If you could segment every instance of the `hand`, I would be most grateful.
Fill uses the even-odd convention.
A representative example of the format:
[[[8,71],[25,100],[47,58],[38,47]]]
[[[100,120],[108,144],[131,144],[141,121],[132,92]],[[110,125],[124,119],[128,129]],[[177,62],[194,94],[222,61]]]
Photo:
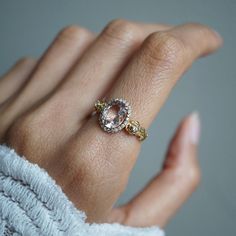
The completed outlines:
[[[223,41],[214,31],[205,26],[197,24],[188,24],[175,27],[166,25],[137,23],[120,20],[112,21],[97,37],[86,29],[74,25],[62,30],[40,60],[26,59],[20,60],[0,81],[0,141],[15,149],[20,155],[24,155],[29,161],[36,163],[47,171],[56,181],[74,204],[87,213],[89,221],[104,222],[118,222],[133,226],[165,225],[175,212],[192,193],[199,182],[200,174],[196,154],[199,132],[199,121],[195,114],[183,120],[171,143],[162,170],[145,188],[141,193],[124,206],[113,208],[114,203],[125,189],[129,176],[137,158],[141,144],[135,136],[129,135],[124,131],[114,134],[109,134],[103,131],[99,125],[97,116],[89,116],[93,110],[95,101],[105,96],[109,99],[118,97],[128,100],[132,107],[132,118],[141,122],[142,126],[148,128],[156,116],[176,82],[197,58],[217,50]]]

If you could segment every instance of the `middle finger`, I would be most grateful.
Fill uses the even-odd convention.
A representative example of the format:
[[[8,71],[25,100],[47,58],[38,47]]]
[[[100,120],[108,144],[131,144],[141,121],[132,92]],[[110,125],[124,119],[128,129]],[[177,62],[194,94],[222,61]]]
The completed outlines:
[[[86,115],[90,112],[94,101],[104,95],[104,94],[111,86],[121,69],[125,66],[132,55],[137,49],[148,35],[155,31],[163,30],[169,28],[169,26],[156,24],[143,24],[121,20],[114,20],[106,26],[102,33],[98,37],[91,47],[86,52],[78,63],[69,74],[62,85],[57,90],[51,100],[53,104],[56,103],[62,99],[68,104],[65,113],[70,114],[71,121],[78,124],[78,120],[83,120]]]

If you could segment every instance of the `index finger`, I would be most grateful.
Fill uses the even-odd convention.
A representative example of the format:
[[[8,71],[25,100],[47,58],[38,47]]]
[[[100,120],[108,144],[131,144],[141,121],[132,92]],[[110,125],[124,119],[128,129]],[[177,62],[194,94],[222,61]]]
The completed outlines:
[[[222,42],[220,37],[212,30],[205,26],[197,24],[185,24],[165,31],[154,33],[148,37],[141,48],[128,66],[123,72],[120,77],[114,85],[108,97],[110,98],[121,97],[127,100],[131,104],[134,118],[139,120],[145,127],[149,126],[167,98],[172,88],[178,80],[197,58],[213,52],[218,49]]]

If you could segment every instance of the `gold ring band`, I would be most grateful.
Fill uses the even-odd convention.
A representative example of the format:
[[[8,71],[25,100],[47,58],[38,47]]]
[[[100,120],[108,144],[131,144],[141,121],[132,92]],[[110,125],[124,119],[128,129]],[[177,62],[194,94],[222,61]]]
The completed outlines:
[[[143,141],[148,135],[146,129],[141,126],[139,122],[134,120],[130,119],[131,113],[131,107],[127,101],[123,99],[114,98],[107,102],[104,100],[98,100],[95,104],[95,109],[98,114],[99,112],[99,123],[102,129],[107,132],[110,133],[115,133],[120,131],[124,129],[130,134],[134,135],[141,141]]]

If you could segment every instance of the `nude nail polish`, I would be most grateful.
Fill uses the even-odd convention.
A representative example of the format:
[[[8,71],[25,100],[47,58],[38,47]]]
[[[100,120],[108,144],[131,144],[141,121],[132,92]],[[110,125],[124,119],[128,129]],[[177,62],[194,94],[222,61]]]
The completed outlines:
[[[198,144],[199,143],[200,133],[200,121],[199,114],[196,112],[195,112],[191,114],[189,118],[189,128],[188,126],[189,130],[188,129],[189,133],[189,137],[190,141],[194,144]]]

